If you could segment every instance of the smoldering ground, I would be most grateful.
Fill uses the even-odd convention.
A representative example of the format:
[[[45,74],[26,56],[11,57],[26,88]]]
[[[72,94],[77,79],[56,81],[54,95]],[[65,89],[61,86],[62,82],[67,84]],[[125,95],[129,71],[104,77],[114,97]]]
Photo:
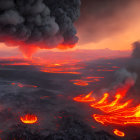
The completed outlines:
[[[116,82],[116,70],[127,67],[131,58],[121,58],[117,59],[102,59],[93,61],[85,62],[81,62],[77,64],[77,66],[85,64],[83,68],[78,70],[83,74],[72,75],[74,74],[52,73],[46,73],[39,70],[40,66],[30,65],[7,65],[12,63],[7,60],[1,60],[0,75],[1,80],[0,85],[0,100],[1,106],[0,128],[2,131],[1,136],[2,138],[11,139],[15,137],[17,139],[21,138],[26,139],[56,139],[60,138],[65,140],[66,139],[93,139],[116,139],[109,134],[105,132],[100,132],[103,130],[110,132],[110,128],[107,128],[95,122],[91,116],[93,114],[93,110],[88,106],[84,104],[74,102],[72,98],[80,94],[86,94],[93,90],[94,90],[95,94],[102,96],[102,90],[105,89],[109,91],[114,85],[114,83],[124,83],[125,79],[129,77],[130,75],[123,77],[123,80],[119,80],[119,82]],[[96,82],[91,83],[87,86],[83,87],[75,85],[69,81],[76,79],[80,79],[86,76],[104,77],[104,78]],[[20,121],[20,117],[26,113],[30,113],[34,114],[38,116],[39,120],[37,124],[29,125],[25,125]],[[139,94],[133,88],[130,94],[134,95]],[[17,60],[16,58],[15,62],[20,63],[27,62],[27,60]],[[25,86],[18,86],[19,82],[20,83]],[[32,87],[26,85],[34,85]],[[136,89],[137,87],[135,84],[134,86]],[[137,97],[136,99],[138,102],[139,100]],[[114,70],[112,71],[106,71],[108,70]],[[92,128],[93,125],[96,128]],[[126,71],[132,72],[128,70]]]
[[[27,66],[1,65],[0,76],[1,78],[1,89],[0,93],[1,93],[0,99],[1,105],[1,117],[0,121],[1,123],[0,128],[2,131],[1,136],[5,138],[7,136],[9,139],[14,137],[17,138],[23,137],[21,138],[25,139],[29,138],[30,139],[36,138],[37,139],[45,138],[56,139],[60,138],[65,139],[71,139],[72,137],[78,139],[90,139],[94,138],[97,139],[101,139],[101,137],[107,138],[114,139],[112,136],[107,133],[103,132],[97,133],[91,128],[90,123],[86,123],[85,118],[92,120],[92,118],[88,117],[87,112],[90,112],[90,110],[87,111],[87,106],[82,109],[79,109],[81,105],[76,103],[72,100],[73,97],[81,93],[87,93],[92,88],[93,91],[93,86],[91,85],[87,87],[83,88],[74,85],[69,81],[72,79],[80,78],[82,75],[62,74],[54,74],[41,72],[33,66]],[[21,116],[27,113],[32,113],[37,115],[39,119],[39,123],[31,126],[23,125],[20,121],[20,116]],[[21,83],[24,85],[33,85],[37,86],[36,88],[32,87],[19,87],[17,83]],[[5,61],[7,62],[1,61],[1,64],[8,63],[8,60]],[[17,63],[21,60],[16,60]],[[9,64],[11,64],[11,61],[9,61]],[[93,125],[96,122],[92,122]],[[36,130],[39,131],[37,134]],[[85,67],[85,72],[87,71]],[[11,83],[15,83],[14,85]],[[83,135],[82,133],[86,133]]]

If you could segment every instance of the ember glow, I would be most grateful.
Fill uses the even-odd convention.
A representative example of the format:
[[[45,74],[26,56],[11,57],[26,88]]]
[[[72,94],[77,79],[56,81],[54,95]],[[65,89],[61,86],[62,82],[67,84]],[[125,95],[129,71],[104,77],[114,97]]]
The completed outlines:
[[[80,95],[80,96],[73,98],[75,101],[80,102],[92,102],[96,100],[94,99],[96,98],[92,97],[91,96],[93,92],[91,92],[85,96]]]
[[[76,46],[76,44],[72,45],[67,44],[63,45],[65,44],[61,44],[56,47],[57,48],[63,50],[70,48],[72,48]]]
[[[79,72],[75,72],[65,71],[62,69],[54,68],[49,69],[47,70],[48,69],[40,70],[40,71],[48,73],[62,73],[65,74],[63,73],[68,74],[81,74]]]
[[[134,106],[133,108],[132,103],[132,99],[125,101],[123,101],[124,97],[129,89],[131,87],[127,86],[122,89],[118,89],[116,92],[115,97],[113,97],[111,98],[109,93],[104,93],[103,97],[99,100],[94,98],[92,94],[92,92],[85,96],[80,95],[80,96],[74,98],[75,101],[80,102],[90,102],[90,107],[98,109],[104,113],[105,114],[99,115],[101,114],[93,114],[93,118],[98,122],[102,124],[109,125],[107,124],[124,125],[140,125],[140,105]],[[114,98],[113,101],[112,100],[111,102],[112,98]]]
[[[20,117],[21,122],[27,124],[33,124],[37,122],[38,120],[37,116],[35,115],[27,114],[24,116]]]
[[[79,74],[81,73],[77,70],[79,70],[83,68],[81,67],[76,66],[76,61],[74,65],[70,63],[69,62],[69,67],[68,64],[59,64],[61,63],[55,64],[53,66],[53,64],[45,66],[42,67],[40,71],[48,73],[58,73],[73,74]]]
[[[96,82],[100,81],[100,78],[105,78],[103,77],[84,77],[80,79],[69,80],[71,81],[69,82],[73,82],[74,85],[82,86],[86,86],[90,84],[88,83]]]
[[[11,83],[11,85],[21,87],[19,88],[25,87],[32,88],[36,88],[38,87],[34,85],[30,85],[19,83]]]
[[[102,99],[95,103],[92,103],[90,106],[94,108],[97,108],[106,113],[114,112],[115,111],[123,108],[127,106],[131,101],[131,100],[128,101],[121,104],[119,104],[119,102],[122,96],[119,94],[116,95],[114,101],[113,101],[110,103],[109,104],[107,100],[109,96],[109,94],[107,93],[105,93]]]
[[[3,59],[4,63],[1,63],[0,66],[6,67],[7,66],[33,66],[40,70],[39,71],[47,73],[52,73],[73,74],[81,74],[81,72],[79,72],[79,70],[85,68],[82,66],[77,66],[77,63],[80,61],[74,60],[68,61],[66,60],[53,62],[53,60],[46,60],[39,58],[41,57],[37,58],[37,57],[33,59],[32,57],[32,59],[15,58],[17,57],[13,58],[12,57],[8,59]]]
[[[72,80],[70,81],[74,83],[73,84],[81,86],[85,86],[90,85],[87,83],[91,81],[79,80],[81,79],[77,80]]]
[[[114,129],[113,131],[115,135],[122,137],[126,136],[125,135],[125,133],[117,129]]]

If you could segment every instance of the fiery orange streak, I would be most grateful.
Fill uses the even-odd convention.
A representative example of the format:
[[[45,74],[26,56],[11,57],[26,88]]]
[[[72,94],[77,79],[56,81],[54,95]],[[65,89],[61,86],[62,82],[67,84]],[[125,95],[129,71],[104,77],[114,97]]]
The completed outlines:
[[[118,106],[111,108],[113,107],[107,108],[102,107],[100,108],[98,107],[100,110],[108,114],[104,115],[94,114],[93,117],[97,122],[104,124],[106,123],[107,124],[112,124],[125,125],[132,124],[130,125],[135,124],[140,124],[140,105],[139,105],[135,107],[130,108],[126,108],[127,106],[130,102],[130,100],[128,101],[122,105],[116,105]]]
[[[72,80],[70,81],[74,83],[73,84],[81,86],[85,86],[90,85],[87,83],[91,81],[81,80]]]
[[[113,131],[115,135],[122,137],[126,136],[125,135],[125,133],[117,129],[114,129]]]
[[[98,105],[106,103],[107,102],[106,98],[107,99],[109,95],[108,93],[104,93],[104,97],[99,101],[95,103],[93,103],[92,102],[91,107],[99,106]]]
[[[93,92],[92,90],[90,93],[85,96],[80,95],[80,96],[73,98],[75,101],[80,102],[92,102],[96,100],[94,99],[96,98],[92,97],[91,96]]]
[[[90,104],[91,107],[100,109],[102,111],[107,113],[115,111],[123,108],[127,106],[131,103],[132,100],[128,100],[128,101],[122,104],[119,104],[119,102],[122,97],[120,94],[118,94],[114,97],[117,98],[109,104],[108,102],[107,104],[107,99],[109,96],[109,94],[107,93],[105,93],[104,96],[99,102]]]
[[[40,70],[40,71],[48,73],[61,73],[65,74],[63,73],[68,74],[80,74],[80,72],[69,72],[61,71],[49,70]]]
[[[36,115],[27,114],[24,116],[20,117],[21,122],[22,122],[26,124],[32,124],[36,123],[38,119]]]
[[[89,83],[95,82],[96,80],[96,82],[100,81],[100,78],[105,78],[103,77],[81,77],[83,78],[79,79],[70,80],[71,83],[72,81],[74,85],[82,86],[86,86],[90,84]]]
[[[117,90],[114,101],[110,102],[108,101],[109,95],[109,93],[104,93],[103,97],[98,101],[96,101],[96,99],[92,97],[92,98],[90,97],[92,93],[90,93],[87,95],[83,97],[82,96],[82,95],[79,96],[74,98],[75,101],[80,102],[94,102],[90,104],[91,107],[96,108],[107,114],[99,115],[101,114],[93,114],[93,118],[98,122],[102,124],[110,124],[127,125],[134,125],[139,124],[140,126],[140,104],[134,107],[128,107],[132,101],[133,100],[129,100],[123,103],[121,102],[120,104],[120,102],[123,98],[127,92],[130,87],[128,84],[127,86],[122,88],[122,89]]]

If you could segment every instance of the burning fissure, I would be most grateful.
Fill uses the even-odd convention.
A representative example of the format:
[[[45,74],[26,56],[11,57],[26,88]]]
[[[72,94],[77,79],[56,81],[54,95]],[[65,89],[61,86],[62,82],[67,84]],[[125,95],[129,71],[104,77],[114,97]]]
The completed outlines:
[[[132,102],[134,102],[132,99],[125,101],[124,97],[130,88],[130,86],[128,85],[116,90],[114,97],[113,96],[112,98],[110,93],[104,93],[102,98],[98,99],[95,98],[93,92],[91,92],[88,94],[84,96],[85,95],[80,95],[76,97],[72,98],[77,102],[80,102],[89,103],[90,107],[97,109],[98,109],[103,113],[101,114],[93,114],[92,117],[98,122],[104,125],[109,125],[109,124],[122,126],[126,125],[124,126],[132,125],[130,126],[136,125],[140,125],[140,104],[133,106]],[[114,133],[119,136],[123,136],[125,135],[124,133],[119,131],[116,129],[115,128]]]

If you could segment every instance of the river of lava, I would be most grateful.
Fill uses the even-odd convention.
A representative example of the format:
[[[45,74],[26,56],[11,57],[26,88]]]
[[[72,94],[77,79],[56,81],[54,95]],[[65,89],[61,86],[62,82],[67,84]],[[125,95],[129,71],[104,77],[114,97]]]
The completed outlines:
[[[89,94],[85,96],[81,95],[74,98],[73,99],[78,102],[85,102],[90,104],[90,107],[98,109],[104,113],[100,114],[94,114],[92,115],[94,119],[98,122],[102,124],[109,125],[107,124],[125,125],[140,125],[140,104],[135,106],[132,106],[132,99],[130,100],[125,101],[123,100],[125,95],[129,89],[130,87],[128,86],[122,89],[117,90],[114,97],[112,98],[111,98],[109,93],[104,93],[102,98],[101,99],[97,99],[92,96],[92,93],[89,93]],[[112,99],[114,100],[111,100]]]

